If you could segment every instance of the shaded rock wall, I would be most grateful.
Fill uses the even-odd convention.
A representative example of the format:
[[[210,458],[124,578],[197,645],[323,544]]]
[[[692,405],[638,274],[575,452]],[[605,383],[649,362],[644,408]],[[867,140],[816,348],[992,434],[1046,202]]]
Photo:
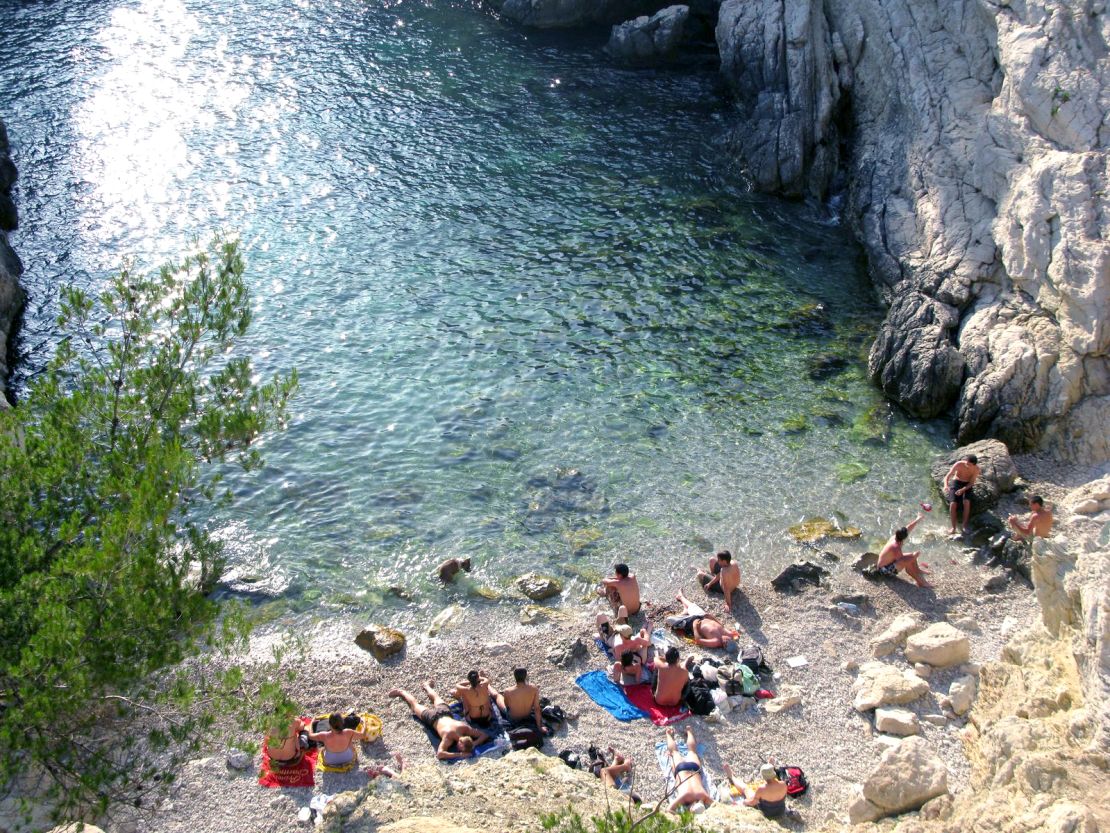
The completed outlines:
[[[1066,459],[1110,460],[1110,271],[1107,140],[1110,136],[1110,27],[1102,0],[993,2],[983,0],[724,0],[716,30],[723,71],[738,98],[737,146],[759,188],[794,195],[825,196],[834,180],[837,158],[846,152],[847,218],[868,250],[874,280],[891,309],[871,353],[870,368],[876,384],[915,415],[935,416],[954,409],[960,442],[993,435],[1015,449],[1046,448]]]
[[[10,369],[8,365],[9,343],[25,297],[17,281],[23,270],[22,263],[8,243],[7,233],[17,227],[17,214],[11,191],[18,175],[10,157],[10,148],[5,124],[0,120],[0,407],[7,407],[6,383]]]

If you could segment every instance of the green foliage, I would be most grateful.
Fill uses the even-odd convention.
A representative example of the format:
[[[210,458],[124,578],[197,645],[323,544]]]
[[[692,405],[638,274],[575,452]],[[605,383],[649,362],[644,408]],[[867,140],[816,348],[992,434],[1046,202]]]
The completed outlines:
[[[157,753],[193,743],[216,724],[213,709],[244,707],[242,671],[216,663],[195,663],[190,670],[164,672],[194,654],[243,644],[249,627],[236,610],[223,614],[206,594],[221,572],[221,550],[198,521],[198,510],[231,499],[213,462],[232,461],[249,470],[262,464],[253,442],[268,429],[281,426],[296,374],[257,383],[249,359],[235,356],[234,347],[250,325],[250,305],[237,243],[218,240],[211,248],[148,277],[124,269],[97,300],[74,288],[63,289],[59,325],[64,336],[53,359],[31,385],[19,407],[0,412],[0,637],[0,788],[29,780],[43,782],[60,811],[103,809],[166,763],[154,763]],[[276,721],[287,709],[276,664],[258,692]],[[141,715],[143,731],[116,731],[120,721]]]
[[[658,807],[653,811],[644,810],[639,816],[624,810],[609,811],[603,815],[586,819],[569,808],[560,812],[541,816],[542,829],[554,833],[675,833],[680,830],[684,833],[700,833],[703,829],[694,823],[694,816],[688,812],[676,816],[658,812]]]

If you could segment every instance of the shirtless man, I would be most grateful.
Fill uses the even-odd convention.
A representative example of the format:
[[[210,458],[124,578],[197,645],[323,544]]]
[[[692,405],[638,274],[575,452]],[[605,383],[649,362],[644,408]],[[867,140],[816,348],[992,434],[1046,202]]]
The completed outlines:
[[[630,575],[627,564],[619,563],[614,566],[614,576],[603,579],[598,591],[599,595],[605,596],[617,614],[616,618],[618,623],[625,622],[629,616],[637,614],[641,608],[640,591],[635,575]]]
[[[300,718],[294,717],[290,722],[283,736],[280,729],[270,731],[267,735],[266,744],[269,754],[271,764],[278,766],[293,766],[301,760],[303,753],[300,743],[300,732],[305,728],[305,724]]]
[[[521,724],[534,718],[536,729],[547,735],[542,719],[542,713],[538,687],[527,682],[527,670],[521,667],[513,669],[514,685],[501,692],[494,692],[495,699],[500,709],[516,724]]]
[[[725,628],[719,620],[705,612],[702,608],[685,597],[680,591],[675,597],[683,606],[683,612],[679,615],[667,617],[666,622],[674,630],[692,638],[698,647],[711,648],[730,648],[739,639],[739,632]]]
[[[924,588],[933,587],[924,578],[925,569],[917,562],[921,552],[915,551],[907,553],[902,550],[903,545],[909,534],[923,518],[921,513],[916,518],[906,526],[898,529],[880,552],[878,561],[876,565],[876,572],[880,575],[891,578],[895,577],[899,570],[903,570],[916,582],[917,586]]]
[[[417,718],[440,737],[441,741],[437,749],[437,759],[446,760],[469,758],[475,754],[475,748],[488,740],[487,734],[453,717],[449,707],[439,696],[433,688],[433,680],[421,684],[430,701],[431,707],[423,709],[412,694],[402,689],[396,688],[388,692],[389,696],[403,699]],[[451,751],[452,747],[457,747],[457,751]]]
[[[968,522],[971,508],[970,493],[980,474],[976,455],[969,455],[963,460],[957,461],[950,469],[944,479],[944,486],[949,495],[950,503],[950,515],[951,523],[950,534],[957,534],[957,517],[959,508],[963,509],[962,530],[965,535],[969,532]]]
[[[682,702],[686,686],[689,681],[689,672],[680,662],[680,651],[673,646],[667,649],[663,659],[656,662],[656,677],[653,694],[656,703],[660,706],[677,706]]]
[[[1009,526],[1022,538],[1042,537],[1047,538],[1051,533],[1054,520],[1053,514],[1050,509],[1046,508],[1042,496],[1036,495],[1029,500],[1031,512],[1028,523],[1022,524],[1017,515],[1010,515],[1007,519]]]
[[[733,593],[740,588],[740,572],[738,566],[732,563],[732,555],[728,550],[724,550],[709,559],[709,573],[699,569],[697,575],[699,581],[707,593],[716,591],[724,594],[727,609],[731,609]]]
[[[701,775],[702,764],[696,750],[696,741],[691,727],[688,723],[686,734],[687,753],[683,755],[678,749],[673,726],[666,729],[668,750],[675,782],[673,791],[675,797],[668,808],[668,812],[674,812],[681,807],[691,809],[700,802],[704,808],[712,804],[713,800],[705,789]]]
[[[492,720],[491,698],[493,695],[489,686],[489,679],[485,672],[472,670],[468,673],[466,681],[460,682],[451,690],[451,695],[462,702],[467,719],[476,724],[485,727],[489,726]]]

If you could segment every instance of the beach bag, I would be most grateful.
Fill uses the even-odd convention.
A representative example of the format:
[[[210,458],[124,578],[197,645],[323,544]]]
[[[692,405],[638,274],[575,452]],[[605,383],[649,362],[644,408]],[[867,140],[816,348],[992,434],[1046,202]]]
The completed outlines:
[[[748,666],[741,664],[733,667],[731,678],[725,684],[726,695],[733,696],[740,694],[747,696],[751,696],[762,687],[760,680]]]
[[[756,645],[750,645],[744,648],[740,655],[740,660],[741,664],[747,667],[753,672],[758,675],[765,674],[769,675],[773,673],[773,669],[766,663],[764,655],[761,648]]]
[[[710,714],[716,706],[713,699],[711,689],[703,680],[692,680],[686,692],[685,701],[691,712],[696,715],[703,716]]]
[[[519,750],[531,747],[538,749],[542,748],[544,740],[543,734],[534,726],[519,726],[507,732],[513,750]]]
[[[808,781],[803,771],[800,767],[792,766],[775,767],[779,779],[785,783],[787,788],[787,795],[791,797],[798,797],[806,793],[808,789]]]
[[[567,716],[564,711],[560,706],[552,704],[547,698],[541,698],[540,702],[542,719],[547,722],[558,725],[563,723],[567,720]]]
[[[582,757],[578,751],[571,749],[566,749],[558,752],[558,757],[562,759],[566,765],[572,769],[577,769],[581,768]]]

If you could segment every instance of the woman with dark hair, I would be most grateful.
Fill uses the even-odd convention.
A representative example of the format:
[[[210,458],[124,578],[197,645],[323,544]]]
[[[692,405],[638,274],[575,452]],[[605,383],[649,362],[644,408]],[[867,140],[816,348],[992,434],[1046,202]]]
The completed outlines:
[[[463,704],[466,718],[476,725],[483,727],[489,727],[492,721],[491,693],[489,676],[483,671],[470,670],[465,681],[457,683],[451,693],[456,698]]]
[[[354,763],[357,758],[355,742],[359,737],[357,730],[344,727],[344,716],[338,713],[332,713],[328,719],[330,729],[320,732],[308,731],[309,739],[321,743],[323,747],[323,762],[326,767],[338,767]]]

